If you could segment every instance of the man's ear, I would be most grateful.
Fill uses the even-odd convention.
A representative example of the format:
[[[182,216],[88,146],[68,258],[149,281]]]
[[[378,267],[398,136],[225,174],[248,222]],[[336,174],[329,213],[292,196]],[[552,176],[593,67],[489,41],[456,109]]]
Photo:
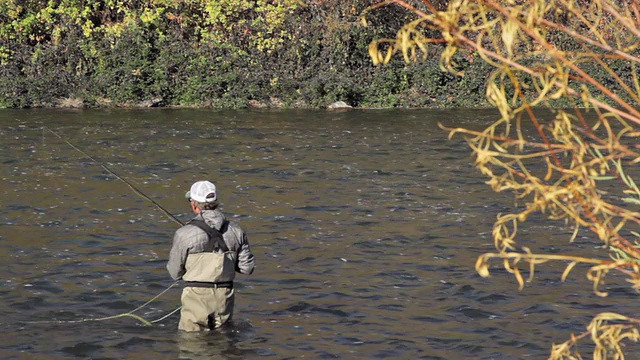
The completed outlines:
[[[201,213],[201,211],[197,206],[195,201],[191,200],[190,204],[191,202],[192,211],[197,214]]]

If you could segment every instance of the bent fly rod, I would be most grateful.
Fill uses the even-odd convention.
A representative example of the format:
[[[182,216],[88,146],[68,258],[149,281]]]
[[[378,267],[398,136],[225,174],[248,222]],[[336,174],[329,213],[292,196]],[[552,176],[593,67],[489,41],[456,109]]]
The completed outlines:
[[[162,211],[166,216],[180,225],[184,225],[181,221],[155,201],[138,189],[132,184],[128,181],[117,174],[109,168],[103,163],[98,161],[82,150],[77,147],[67,140],[49,128],[45,127],[51,133],[66,143],[71,147],[96,164],[100,165],[105,171],[112,175],[119,180],[123,182],[132,190],[138,195],[147,200]]]
[[[155,201],[141,191],[128,181],[117,174],[103,163],[98,161],[88,154],[70,142],[48,127],[43,127],[71,147],[96,164],[100,165],[104,170],[119,180],[123,182],[138,195],[150,202],[159,209],[172,220],[182,226],[184,224],[172,214]],[[131,317],[138,320],[146,325],[152,325],[152,324],[163,320],[177,312],[182,307],[179,307],[161,318],[151,321],[146,320],[140,316],[133,314],[135,312],[139,310],[155,300],[177,284],[179,282],[176,281],[163,291],[142,305],[131,311],[117,315],[99,318],[87,318],[78,320],[66,321],[58,321],[28,322],[31,323],[75,323],[91,321],[100,321],[113,319],[121,317]]]

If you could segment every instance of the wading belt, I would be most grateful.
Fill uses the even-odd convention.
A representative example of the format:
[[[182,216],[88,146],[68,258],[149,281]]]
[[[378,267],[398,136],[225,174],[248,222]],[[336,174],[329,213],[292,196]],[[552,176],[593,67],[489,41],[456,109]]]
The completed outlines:
[[[230,251],[223,239],[222,234],[228,229],[228,221],[224,221],[220,231],[207,225],[203,220],[193,220],[187,223],[198,227],[207,233],[209,240],[203,252],[218,252],[220,251],[225,252]],[[215,282],[209,282],[185,281],[183,286],[187,287],[221,288],[233,288],[233,281],[213,283]]]
[[[185,281],[183,285],[186,287],[210,288],[233,288],[233,283],[232,281],[226,282],[220,282],[216,283],[212,282],[203,282],[189,281]]]

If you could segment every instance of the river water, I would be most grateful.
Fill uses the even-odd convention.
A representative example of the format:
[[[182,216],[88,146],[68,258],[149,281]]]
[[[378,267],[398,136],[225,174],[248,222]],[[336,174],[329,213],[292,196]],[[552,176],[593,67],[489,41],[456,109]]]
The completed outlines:
[[[405,111],[395,110],[330,112],[318,111],[106,110],[0,110],[0,204],[0,253],[4,265],[0,283],[0,358],[5,359],[249,359],[253,358],[374,359],[539,359],[548,357],[551,345],[584,331],[592,316],[606,310],[634,315],[636,296],[614,273],[608,277],[606,301],[594,294],[579,265],[565,283],[560,282],[563,264],[541,265],[534,280],[518,293],[516,280],[496,263],[488,280],[479,277],[473,267],[478,254],[493,251],[491,228],[497,214],[516,207],[511,194],[494,194],[472,165],[473,157],[461,136],[450,139],[437,123],[481,129],[498,116],[490,110]],[[103,164],[184,222],[191,217],[184,193],[195,180],[208,179],[217,184],[223,211],[246,230],[258,264],[253,276],[237,276],[234,324],[208,334],[185,334],[177,331],[178,314],[163,318],[180,305],[178,286],[165,291],[172,283],[164,267],[177,223],[105,169]],[[570,228],[534,216],[521,231],[522,243],[548,252],[607,257],[593,236],[585,232],[570,246]],[[154,323],[148,327],[132,317],[103,318],[129,312],[141,306],[134,314]]]

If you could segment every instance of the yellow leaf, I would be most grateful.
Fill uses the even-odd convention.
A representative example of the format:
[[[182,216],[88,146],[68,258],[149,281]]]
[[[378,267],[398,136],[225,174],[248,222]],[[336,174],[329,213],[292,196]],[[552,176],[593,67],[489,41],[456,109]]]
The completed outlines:
[[[484,256],[480,256],[477,260],[476,265],[476,270],[479,274],[481,277],[485,278],[490,277],[490,273],[489,271],[488,264],[485,257]]]
[[[524,287],[524,281],[522,276],[518,268],[514,266],[513,271],[514,275],[516,278],[519,284],[519,290],[522,290]]]
[[[574,261],[567,266],[562,275],[561,280],[562,281],[564,282],[572,269],[578,263]]]

